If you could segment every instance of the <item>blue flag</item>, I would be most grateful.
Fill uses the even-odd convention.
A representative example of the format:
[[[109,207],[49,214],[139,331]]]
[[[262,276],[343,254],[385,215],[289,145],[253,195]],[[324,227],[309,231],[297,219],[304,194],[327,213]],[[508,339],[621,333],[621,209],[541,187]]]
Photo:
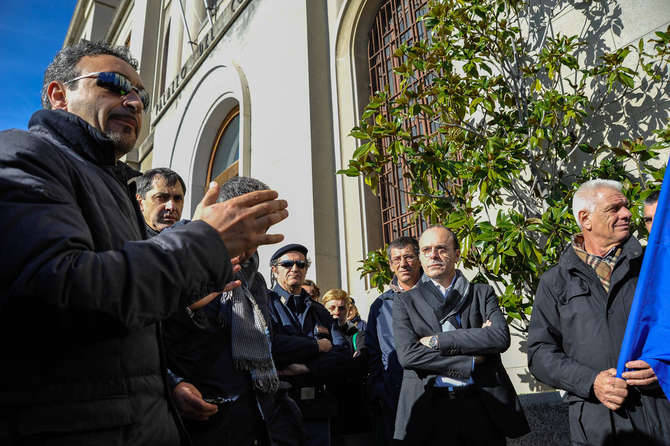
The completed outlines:
[[[619,378],[625,370],[625,363],[631,360],[644,360],[652,367],[666,396],[670,396],[670,169],[666,168],[665,178],[662,186],[649,240],[645,253],[618,361],[617,372]]]

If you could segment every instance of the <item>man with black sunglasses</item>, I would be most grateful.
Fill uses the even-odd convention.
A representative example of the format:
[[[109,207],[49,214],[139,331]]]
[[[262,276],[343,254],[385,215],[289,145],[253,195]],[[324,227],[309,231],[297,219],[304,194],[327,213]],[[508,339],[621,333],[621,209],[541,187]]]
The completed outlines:
[[[350,370],[352,366],[352,353],[345,338],[337,328],[329,312],[321,303],[313,301],[310,296],[302,287],[310,263],[307,257],[308,249],[300,244],[289,244],[278,249],[270,259],[272,280],[277,282],[268,294],[275,337],[273,341],[273,355],[280,377],[290,382],[292,386],[290,393],[301,409],[305,428],[307,445],[330,445],[330,420],[337,412],[337,401],[327,389],[341,374]]]
[[[158,323],[209,293],[221,290],[232,277],[231,259],[254,251],[258,245],[280,242],[284,236],[265,234],[269,227],[287,217],[286,204],[272,191],[257,191],[217,204],[218,185],[211,186],[200,205],[199,219],[145,241],[144,223],[132,187],[127,186],[129,168],[117,160],[134,147],[148,101],[136,64],[126,48],[84,41],[61,50],[45,72],[42,101],[45,109],[34,113],[27,131],[11,130],[0,133],[0,244],[6,254],[0,261],[0,383],[0,445],[180,444],[180,434],[174,408],[168,402]]]

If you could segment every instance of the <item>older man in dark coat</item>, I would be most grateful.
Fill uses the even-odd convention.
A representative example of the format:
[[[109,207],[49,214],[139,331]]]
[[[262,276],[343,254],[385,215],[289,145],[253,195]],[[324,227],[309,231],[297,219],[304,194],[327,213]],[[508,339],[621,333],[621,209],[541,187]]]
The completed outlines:
[[[572,445],[623,445],[670,444],[670,405],[659,386],[654,372],[646,362],[639,360],[627,362],[626,367],[632,369],[618,378],[615,370],[641,266],[643,250],[637,240],[630,236],[630,211],[620,183],[608,180],[592,180],[582,185],[574,195],[573,212],[582,232],[575,236],[560,258],[559,263],[542,276],[537,292],[530,326],[528,356],[530,370],[540,381],[567,391]]]

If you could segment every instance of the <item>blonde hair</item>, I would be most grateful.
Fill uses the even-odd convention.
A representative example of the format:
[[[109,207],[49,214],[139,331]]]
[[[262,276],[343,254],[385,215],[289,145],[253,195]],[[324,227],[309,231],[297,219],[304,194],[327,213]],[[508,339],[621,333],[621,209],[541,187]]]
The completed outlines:
[[[328,302],[334,300],[344,300],[347,307],[347,309],[351,306],[352,302],[351,298],[345,290],[339,289],[331,289],[324,294],[322,298],[322,304],[326,304]]]

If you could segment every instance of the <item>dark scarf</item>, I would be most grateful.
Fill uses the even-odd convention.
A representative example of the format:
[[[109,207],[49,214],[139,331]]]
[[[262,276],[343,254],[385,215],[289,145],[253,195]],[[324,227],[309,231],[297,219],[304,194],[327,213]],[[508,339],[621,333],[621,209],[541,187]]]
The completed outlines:
[[[435,314],[444,331],[449,331],[460,328],[460,324],[458,320],[461,311],[470,300],[471,296],[470,290],[471,286],[469,281],[464,277],[460,270],[456,270],[454,278],[452,283],[442,305],[435,310]],[[424,274],[421,281],[430,283],[434,286],[431,279]],[[439,289],[436,290],[440,293]]]
[[[232,356],[235,367],[239,370],[249,371],[256,389],[264,393],[273,393],[277,391],[279,385],[279,381],[270,350],[270,333],[264,316],[251,292],[256,278],[258,266],[258,255],[256,253],[242,265],[242,270],[236,274],[236,279],[241,280],[243,284],[231,292],[232,308],[231,335]]]

